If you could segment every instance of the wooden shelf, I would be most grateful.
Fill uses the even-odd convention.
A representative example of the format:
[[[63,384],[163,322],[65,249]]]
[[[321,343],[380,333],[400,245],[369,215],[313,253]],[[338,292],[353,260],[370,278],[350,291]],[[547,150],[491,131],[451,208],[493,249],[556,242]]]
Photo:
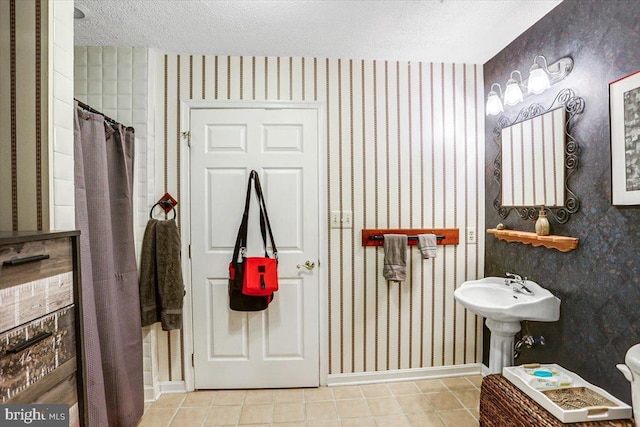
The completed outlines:
[[[512,230],[487,229],[487,233],[494,234],[496,238],[509,242],[519,242],[525,244],[530,244],[534,246],[543,246],[549,248],[556,249],[562,252],[568,252],[577,248],[579,239],[571,237],[551,235],[545,236],[538,236],[536,233]]]

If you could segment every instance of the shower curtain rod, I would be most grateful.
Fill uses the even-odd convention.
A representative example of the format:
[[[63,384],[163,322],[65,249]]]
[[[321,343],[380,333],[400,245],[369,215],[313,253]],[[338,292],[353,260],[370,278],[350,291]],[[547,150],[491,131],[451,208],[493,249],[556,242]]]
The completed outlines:
[[[80,101],[76,98],[73,99],[77,102],[80,107],[90,112],[98,114],[104,117],[105,120],[113,124],[119,125],[123,125],[122,124],[111,118],[103,113],[84,103]],[[134,127],[129,126],[125,126],[126,130],[130,131],[135,132],[135,131]]]

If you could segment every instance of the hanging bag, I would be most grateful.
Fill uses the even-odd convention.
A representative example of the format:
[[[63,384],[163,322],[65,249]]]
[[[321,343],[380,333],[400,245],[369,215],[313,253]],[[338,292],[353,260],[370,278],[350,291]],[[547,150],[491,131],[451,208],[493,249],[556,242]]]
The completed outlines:
[[[258,173],[253,169],[249,178],[243,216],[236,240],[233,257],[229,265],[229,283],[230,309],[237,311],[258,311],[266,309],[273,298],[273,293],[278,290],[277,255],[277,250],[274,240],[259,179]],[[248,227],[248,220],[252,189],[252,181],[257,197],[260,217],[260,227],[264,250],[264,257],[245,257],[246,251]],[[271,245],[273,257],[269,257],[267,241],[267,236]]]

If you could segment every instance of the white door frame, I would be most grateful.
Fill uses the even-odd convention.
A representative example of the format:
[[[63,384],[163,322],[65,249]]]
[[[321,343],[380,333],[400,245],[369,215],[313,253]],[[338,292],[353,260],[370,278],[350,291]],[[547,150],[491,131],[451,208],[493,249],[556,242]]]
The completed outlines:
[[[180,203],[181,221],[182,266],[186,293],[183,310],[183,331],[184,347],[183,362],[185,366],[185,386],[187,391],[193,391],[195,374],[192,362],[193,352],[193,310],[191,261],[189,257],[189,249],[191,232],[190,213],[191,200],[190,183],[190,152],[184,132],[190,131],[190,112],[196,109],[300,109],[309,109],[317,111],[318,125],[318,185],[319,207],[318,217],[319,227],[319,260],[317,272],[319,276],[318,296],[319,308],[318,312],[319,338],[319,375],[320,385],[327,385],[328,375],[328,308],[327,291],[328,275],[326,267],[328,263],[328,249],[326,237],[328,232],[327,195],[327,146],[324,131],[324,115],[325,107],[323,102],[263,101],[206,101],[185,100],[181,102],[181,133],[183,137],[180,150],[181,157],[180,166],[181,199]]]

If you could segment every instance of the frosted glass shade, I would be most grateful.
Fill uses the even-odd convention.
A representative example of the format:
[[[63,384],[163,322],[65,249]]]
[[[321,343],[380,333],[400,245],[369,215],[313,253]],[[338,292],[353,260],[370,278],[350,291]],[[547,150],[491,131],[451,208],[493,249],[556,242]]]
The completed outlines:
[[[504,103],[511,106],[515,105],[523,101],[523,93],[518,83],[514,79],[510,79],[507,83],[504,96]]]
[[[488,95],[486,107],[486,115],[496,115],[504,111],[502,102],[501,102],[500,98],[496,92],[492,91]]]
[[[546,89],[550,88],[550,82],[548,74],[541,68],[536,66],[532,67],[528,81],[528,93],[539,94],[546,90]]]

